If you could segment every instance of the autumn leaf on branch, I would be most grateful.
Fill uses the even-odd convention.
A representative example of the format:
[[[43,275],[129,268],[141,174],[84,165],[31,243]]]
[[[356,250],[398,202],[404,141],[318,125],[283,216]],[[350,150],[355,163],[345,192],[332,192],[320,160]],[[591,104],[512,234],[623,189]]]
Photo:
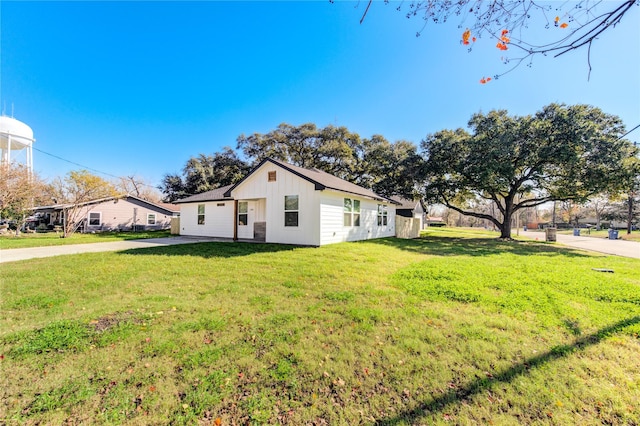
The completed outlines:
[[[578,2],[548,3],[540,3],[535,0],[461,0],[453,1],[413,0],[401,3],[396,9],[405,12],[407,18],[420,18],[424,25],[415,35],[420,36],[429,23],[442,24],[458,19],[458,28],[466,28],[462,35],[462,44],[467,46],[483,37],[495,40],[497,48],[502,51],[509,49],[513,56],[502,61],[512,66],[505,71],[495,75],[494,79],[510,72],[526,61],[531,66],[534,57],[540,55],[557,57],[586,47],[588,71],[590,75],[591,69],[590,58],[593,46],[601,34],[616,27],[631,10],[634,5],[640,6],[640,0],[622,0],[616,1],[586,0]],[[571,30],[560,33],[548,33],[549,37],[540,34],[538,28],[567,30],[571,25]],[[362,16],[361,24],[374,1],[369,0]]]

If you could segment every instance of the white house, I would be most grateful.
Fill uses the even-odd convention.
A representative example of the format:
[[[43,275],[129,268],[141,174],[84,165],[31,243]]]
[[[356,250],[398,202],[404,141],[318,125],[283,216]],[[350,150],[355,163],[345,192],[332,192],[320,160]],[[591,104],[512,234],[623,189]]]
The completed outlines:
[[[346,241],[354,241],[395,236],[396,203],[369,190],[316,169],[306,169],[272,159],[266,159],[235,185],[220,188],[176,201],[181,205],[180,235],[217,237],[238,240],[254,240],[276,243],[317,246]]]

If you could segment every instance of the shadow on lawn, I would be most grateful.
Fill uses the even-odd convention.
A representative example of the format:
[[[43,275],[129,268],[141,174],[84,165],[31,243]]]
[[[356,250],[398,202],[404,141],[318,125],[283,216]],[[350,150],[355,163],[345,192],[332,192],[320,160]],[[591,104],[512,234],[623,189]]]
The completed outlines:
[[[427,236],[415,239],[407,239],[389,238],[369,240],[367,242],[375,243],[412,252],[437,256],[483,256],[507,253],[518,255],[529,255],[542,253],[553,256],[580,257],[589,257],[580,251],[565,247],[559,247],[548,244],[532,241],[503,241],[492,238],[466,238],[439,236]]]
[[[377,420],[374,425],[395,425],[402,422],[412,422],[427,414],[435,412],[441,412],[454,404],[462,402],[499,383],[508,383],[520,376],[524,375],[530,370],[558,359],[564,358],[576,351],[583,350],[588,347],[597,344],[608,336],[626,327],[640,322],[640,315],[621,321],[601,329],[594,333],[578,339],[574,343],[557,346],[545,353],[528,359],[488,378],[478,378],[459,388],[450,390],[446,393],[425,402],[413,409],[399,413],[395,418]]]
[[[258,253],[272,253],[284,251],[292,251],[299,246],[275,244],[255,243],[233,242],[200,242],[195,243],[132,249],[125,250],[117,252],[120,254],[135,255],[180,256],[196,256],[204,258],[228,258],[252,255]]]

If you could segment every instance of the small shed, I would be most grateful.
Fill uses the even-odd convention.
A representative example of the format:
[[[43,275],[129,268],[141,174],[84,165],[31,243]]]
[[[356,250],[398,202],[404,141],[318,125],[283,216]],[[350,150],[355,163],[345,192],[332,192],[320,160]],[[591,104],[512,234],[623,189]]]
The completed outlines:
[[[414,218],[419,219],[419,229],[423,229],[425,225],[426,221],[426,207],[423,201],[419,199],[411,200],[397,196],[394,196],[390,198],[399,205],[396,206],[396,214],[403,217],[410,218]]]

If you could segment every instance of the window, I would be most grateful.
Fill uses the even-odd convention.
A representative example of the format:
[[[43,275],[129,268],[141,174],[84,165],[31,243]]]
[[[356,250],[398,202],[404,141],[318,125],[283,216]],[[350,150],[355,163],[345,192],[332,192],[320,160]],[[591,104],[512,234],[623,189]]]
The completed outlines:
[[[360,226],[360,200],[345,198],[344,201],[344,226]]]
[[[198,204],[197,211],[197,224],[200,225],[204,225],[205,223],[205,205],[203,204]]]
[[[285,196],[285,201],[284,210],[285,220],[284,227],[298,227],[299,211],[299,199],[298,195],[291,195],[289,196]]]
[[[352,213],[353,209],[352,200],[348,198],[344,198],[344,226],[351,226],[352,224]]]
[[[276,171],[269,171],[268,174],[268,182],[275,182],[276,180]]]
[[[388,206],[379,204],[378,207],[378,226],[387,226],[388,220],[388,214],[387,207]]]
[[[156,223],[156,214],[152,213],[148,213],[147,216],[147,225],[155,225]]]
[[[353,226],[360,226],[360,200],[353,200]]]
[[[99,212],[90,212],[88,222],[89,220],[89,226],[97,226],[101,225],[101,213]]]
[[[248,202],[238,202],[238,225],[241,226],[246,226],[248,223]]]
[[[225,206],[225,203],[217,203],[218,208],[219,207],[221,207]]]

